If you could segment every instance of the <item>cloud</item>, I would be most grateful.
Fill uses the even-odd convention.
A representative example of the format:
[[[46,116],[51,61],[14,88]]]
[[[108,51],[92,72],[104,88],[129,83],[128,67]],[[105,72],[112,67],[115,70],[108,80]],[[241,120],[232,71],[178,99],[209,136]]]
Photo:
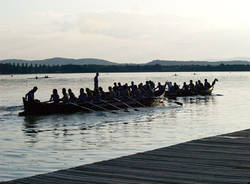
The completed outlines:
[[[135,40],[156,38],[160,36],[163,37],[167,36],[169,34],[181,32],[188,22],[185,23],[186,19],[171,15],[165,16],[167,15],[149,15],[145,14],[125,13],[110,12],[106,13],[95,13],[80,15],[78,23],[81,34],[92,34],[105,35],[111,37],[122,39],[130,39]],[[190,30],[186,26],[186,32]]]
[[[242,18],[242,22],[238,21],[234,20],[234,26],[230,21],[220,17],[218,20],[210,19],[207,15],[202,17],[187,16],[155,12],[151,14],[142,11],[138,12],[125,10],[127,11],[105,11],[78,13],[47,11],[40,11],[32,13],[32,22],[6,22],[0,25],[0,40],[2,47],[0,47],[0,56],[7,58],[44,58],[57,56],[78,58],[87,57],[96,57],[114,61],[129,62],[144,62],[153,59],[181,59],[186,60],[191,59],[220,58],[239,56],[249,56],[248,51],[250,47],[249,24]],[[241,22],[245,23],[243,27]]]

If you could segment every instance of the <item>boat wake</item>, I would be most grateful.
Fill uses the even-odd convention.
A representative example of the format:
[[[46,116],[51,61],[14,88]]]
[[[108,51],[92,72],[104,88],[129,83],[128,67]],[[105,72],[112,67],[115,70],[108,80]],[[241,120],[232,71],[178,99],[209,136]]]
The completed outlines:
[[[0,106],[0,111],[18,111],[23,110],[23,106],[22,105],[20,106]]]

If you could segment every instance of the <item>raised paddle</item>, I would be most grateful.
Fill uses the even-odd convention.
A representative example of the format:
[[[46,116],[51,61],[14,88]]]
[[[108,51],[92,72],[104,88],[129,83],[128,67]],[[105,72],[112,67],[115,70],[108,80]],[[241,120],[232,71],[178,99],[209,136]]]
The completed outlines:
[[[135,111],[139,111],[139,110],[135,108],[120,100],[116,98],[112,98],[115,100],[123,104],[129,108],[131,108],[135,110]]]

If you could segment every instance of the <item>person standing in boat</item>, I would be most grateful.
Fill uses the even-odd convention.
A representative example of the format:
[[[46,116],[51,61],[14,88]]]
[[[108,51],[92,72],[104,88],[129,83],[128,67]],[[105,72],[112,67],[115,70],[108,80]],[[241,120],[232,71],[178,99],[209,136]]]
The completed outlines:
[[[38,88],[36,86],[26,94],[25,97],[29,102],[34,101],[35,101],[34,96],[34,95]]]
[[[53,101],[53,103],[57,103],[55,104],[59,103],[60,99],[58,94],[57,89],[53,89],[53,92],[51,96],[49,101]]]
[[[65,88],[63,88],[62,91],[63,96],[60,100],[64,103],[68,103],[69,102],[69,98]]]
[[[97,72],[95,77],[94,78],[94,90],[98,89],[98,81],[99,73]]]

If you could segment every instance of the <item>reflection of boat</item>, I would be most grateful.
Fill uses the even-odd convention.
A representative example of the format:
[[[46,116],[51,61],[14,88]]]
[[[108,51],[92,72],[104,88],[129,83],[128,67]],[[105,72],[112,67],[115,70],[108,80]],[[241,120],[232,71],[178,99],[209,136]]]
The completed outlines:
[[[24,107],[24,111],[18,114],[21,116],[34,115],[62,114],[66,114],[78,112],[90,112],[99,111],[112,110],[116,110],[125,109],[129,107],[146,107],[163,106],[163,99],[159,96],[163,96],[163,91],[162,93],[157,96],[157,97],[138,99],[130,98],[128,101],[124,102],[119,100],[115,100],[106,102],[91,103],[89,102],[84,104],[58,103],[51,103],[35,101],[29,102],[24,98],[23,99]]]
[[[43,76],[45,77],[40,77],[36,76],[33,78],[27,78],[30,79],[37,79],[35,80],[39,79],[43,79],[52,78],[47,75]]]

